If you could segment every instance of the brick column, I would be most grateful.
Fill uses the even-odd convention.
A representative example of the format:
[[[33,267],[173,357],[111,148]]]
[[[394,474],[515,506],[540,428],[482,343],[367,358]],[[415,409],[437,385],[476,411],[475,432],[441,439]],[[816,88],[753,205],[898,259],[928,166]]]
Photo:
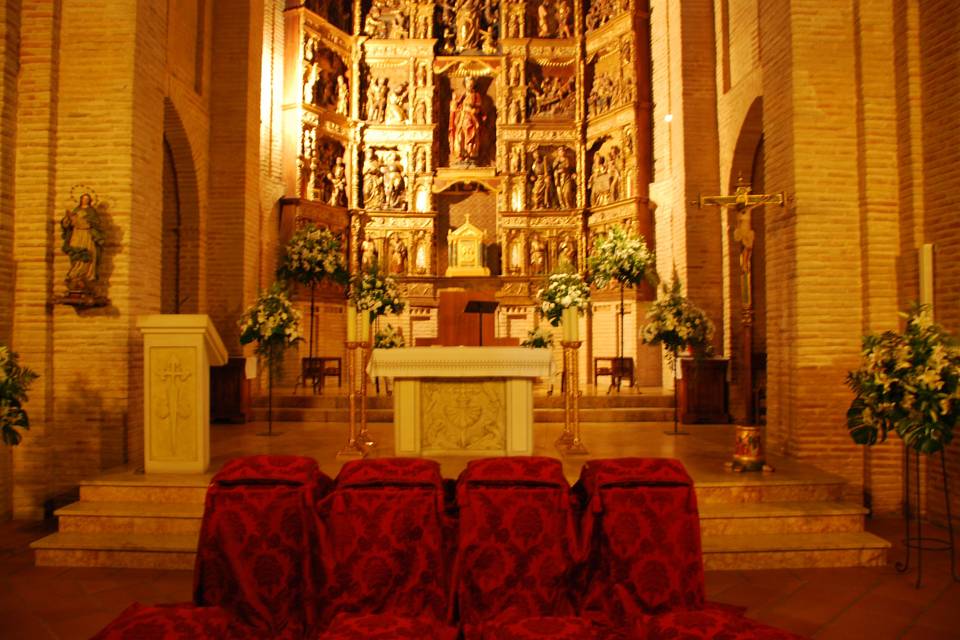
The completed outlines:
[[[863,451],[850,440],[845,427],[845,413],[852,396],[843,383],[847,371],[857,365],[864,314],[860,288],[863,281],[861,197],[858,133],[857,54],[854,42],[856,20],[848,5],[825,12],[815,0],[793,0],[789,5],[765,0],[760,6],[764,85],[764,130],[766,145],[766,191],[785,191],[790,199],[785,208],[767,207],[768,373],[768,440],[772,449],[791,454],[849,479],[856,493],[863,477]]]
[[[213,10],[213,49],[211,91],[211,103],[218,116],[211,119],[211,163],[208,216],[208,300],[209,312],[230,354],[240,355],[238,320],[243,310],[256,296],[260,282],[260,235],[261,231],[260,168],[260,102],[264,7],[263,0],[215,0]]]
[[[13,217],[13,253],[15,257],[15,301],[13,311],[13,348],[20,353],[22,363],[35,370],[41,376],[32,386],[28,408],[32,427],[14,454],[13,516],[19,518],[34,518],[42,515],[42,503],[48,497],[51,480],[53,418],[53,322],[47,306],[52,293],[53,276],[50,260],[54,244],[54,227],[51,218],[59,208],[55,194],[55,140],[59,102],[56,87],[60,71],[59,35],[61,15],[59,1],[39,0],[24,4],[20,17],[20,71],[17,95],[19,105],[30,105],[30,109],[18,108],[16,118],[16,156]]]

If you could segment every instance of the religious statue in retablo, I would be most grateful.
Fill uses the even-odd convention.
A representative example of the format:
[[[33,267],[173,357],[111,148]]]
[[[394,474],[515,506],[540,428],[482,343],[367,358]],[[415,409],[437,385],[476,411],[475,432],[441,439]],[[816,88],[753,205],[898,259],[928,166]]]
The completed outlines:
[[[472,77],[467,77],[464,83],[464,91],[451,102],[449,129],[450,165],[476,165],[479,161],[486,117],[483,111],[483,97],[476,88],[476,80]]]

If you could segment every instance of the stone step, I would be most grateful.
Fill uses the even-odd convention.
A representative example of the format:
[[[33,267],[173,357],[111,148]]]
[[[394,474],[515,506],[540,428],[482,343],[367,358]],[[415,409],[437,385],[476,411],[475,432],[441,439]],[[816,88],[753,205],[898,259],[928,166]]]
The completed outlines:
[[[59,532],[31,543],[37,566],[104,567],[156,569],[193,569],[198,539],[196,534],[150,534]]]
[[[704,567],[708,570],[739,570],[754,569],[883,566],[887,564],[890,542],[867,532],[838,532],[834,533],[809,533],[737,535],[703,535],[702,540]]]
[[[581,408],[581,422],[609,423],[614,422],[632,423],[643,422],[673,422],[673,408],[643,407],[645,408]],[[276,422],[315,422],[344,424],[349,420],[348,409],[291,408],[274,406],[272,419]],[[564,418],[563,408],[557,409],[534,409],[534,423],[562,423]],[[393,419],[393,409],[367,409],[367,420],[371,423],[391,423]],[[252,410],[254,421],[267,421],[267,408],[257,407]]]
[[[699,507],[702,536],[725,535],[742,535],[784,533],[820,533],[859,532],[863,530],[864,517],[869,510],[855,503],[806,501],[802,502],[716,503],[706,504]]]
[[[632,394],[628,392],[623,394],[599,395],[585,395],[580,398],[581,409],[636,408],[673,408],[673,394],[653,393]],[[295,408],[302,409],[348,409],[348,398],[344,395],[316,395],[306,393],[299,395],[275,395],[273,401],[274,410]],[[564,398],[558,389],[551,395],[534,395],[534,409],[562,409],[564,405]],[[393,397],[385,395],[370,395],[367,399],[367,410],[376,409],[391,410],[393,406]],[[261,396],[253,400],[253,408],[266,410],[268,402],[266,397]]]
[[[591,422],[596,423],[607,423],[673,422],[673,408],[587,408],[581,407],[580,414],[581,423]],[[534,409],[534,423],[562,423],[564,419],[564,409]]]
[[[103,475],[96,479],[82,482],[80,486],[80,501],[85,502],[142,503],[176,503],[203,504],[208,484],[213,474],[157,474],[147,475],[124,470]]]
[[[349,413],[347,409],[288,408],[273,407],[273,422],[314,422],[344,424],[349,422]],[[393,423],[393,409],[367,409],[367,422],[372,423]],[[265,422],[267,418],[267,410],[264,406],[252,409],[253,420]]]
[[[204,508],[203,502],[193,503],[133,502],[102,502],[80,501],[57,510],[55,514],[59,519],[59,532],[95,533],[100,532],[113,533],[199,535]]]
[[[697,482],[696,489],[698,504],[701,510],[708,505],[727,503],[743,504],[750,503],[825,502],[838,502],[842,500],[845,484],[842,479],[826,478],[822,480],[784,481],[776,480],[763,476],[758,476],[759,480],[754,480],[748,477],[738,481],[722,482],[724,481]]]

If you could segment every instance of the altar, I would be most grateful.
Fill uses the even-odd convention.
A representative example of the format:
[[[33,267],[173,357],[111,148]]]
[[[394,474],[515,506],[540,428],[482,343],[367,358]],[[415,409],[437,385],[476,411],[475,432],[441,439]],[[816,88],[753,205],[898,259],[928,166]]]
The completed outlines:
[[[551,355],[549,350],[514,347],[459,347],[416,347],[373,351],[368,374],[394,378],[394,412],[395,454],[401,456],[456,455],[532,455],[533,379],[550,375]]]

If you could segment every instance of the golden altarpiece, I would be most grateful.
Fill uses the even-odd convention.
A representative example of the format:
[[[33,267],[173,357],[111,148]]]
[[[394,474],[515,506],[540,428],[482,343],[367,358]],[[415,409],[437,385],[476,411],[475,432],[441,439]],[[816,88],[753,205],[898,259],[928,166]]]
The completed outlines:
[[[308,220],[344,234],[352,271],[374,261],[400,280],[408,305],[399,323],[408,338],[435,337],[438,290],[454,287],[495,293],[500,302],[499,333],[522,338],[535,323],[533,297],[545,276],[565,263],[584,271],[591,236],[617,224],[632,227],[653,240],[647,195],[650,170],[649,13],[643,0],[417,0],[287,1],[286,28],[284,118],[286,192],[281,223],[281,239]],[[457,268],[459,237],[481,238],[476,269]],[[612,320],[603,346],[595,349],[588,323],[585,357],[615,354]],[[342,291],[320,292],[329,302],[319,314],[342,313]],[[341,350],[343,336],[329,335],[329,350]],[[343,326],[332,318],[319,326]]]

